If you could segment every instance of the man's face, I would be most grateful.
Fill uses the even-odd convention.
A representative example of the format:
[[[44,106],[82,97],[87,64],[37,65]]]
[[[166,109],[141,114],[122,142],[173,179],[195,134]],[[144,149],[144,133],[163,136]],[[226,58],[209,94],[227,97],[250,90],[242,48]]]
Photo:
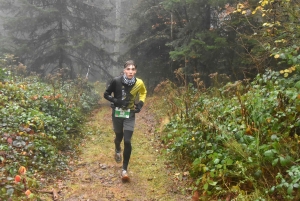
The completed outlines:
[[[134,65],[128,65],[123,71],[127,78],[132,79],[135,75],[137,71]]]

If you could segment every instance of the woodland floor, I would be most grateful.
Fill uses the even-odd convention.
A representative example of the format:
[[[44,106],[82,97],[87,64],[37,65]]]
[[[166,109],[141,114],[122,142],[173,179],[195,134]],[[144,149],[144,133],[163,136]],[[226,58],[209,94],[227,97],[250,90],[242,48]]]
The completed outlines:
[[[121,167],[121,163],[116,163],[113,156],[114,152],[114,134],[112,130],[111,113],[111,109],[107,103],[103,103],[100,109],[93,112],[89,121],[85,126],[88,131],[94,130],[83,142],[79,159],[73,164],[74,170],[66,173],[66,176],[55,185],[59,192],[59,200],[72,201],[174,201],[179,201],[192,200],[191,196],[191,192],[185,189],[183,184],[187,182],[188,176],[182,172],[174,169],[167,161],[161,153],[160,142],[157,138],[155,121],[146,104],[140,113],[136,115],[136,125],[132,140],[132,152],[128,170],[130,178],[130,182],[122,182],[120,177]]]

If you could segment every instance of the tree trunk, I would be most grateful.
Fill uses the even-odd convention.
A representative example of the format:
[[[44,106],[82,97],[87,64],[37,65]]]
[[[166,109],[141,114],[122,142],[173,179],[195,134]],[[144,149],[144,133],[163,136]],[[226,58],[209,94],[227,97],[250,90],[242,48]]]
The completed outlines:
[[[60,12],[59,31],[58,29],[59,33],[59,41],[58,39],[59,43],[58,45],[59,47],[59,66],[58,64],[59,69],[62,69],[63,67],[63,48],[60,46],[63,44],[61,44],[63,40],[63,19],[62,12]],[[62,0],[59,0],[58,10],[59,9],[61,9],[63,5]]]

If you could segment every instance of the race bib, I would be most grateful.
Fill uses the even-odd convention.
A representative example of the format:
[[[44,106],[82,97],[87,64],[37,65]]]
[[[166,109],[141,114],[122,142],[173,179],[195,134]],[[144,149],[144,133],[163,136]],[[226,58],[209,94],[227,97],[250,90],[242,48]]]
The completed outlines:
[[[125,118],[129,118],[130,114],[130,109],[128,109],[124,110],[118,107],[116,107],[115,110],[115,117]]]

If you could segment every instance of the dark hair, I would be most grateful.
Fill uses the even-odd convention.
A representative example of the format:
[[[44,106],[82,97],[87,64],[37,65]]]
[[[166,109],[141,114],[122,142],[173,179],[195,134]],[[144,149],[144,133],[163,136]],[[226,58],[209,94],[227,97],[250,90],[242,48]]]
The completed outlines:
[[[124,67],[125,68],[130,65],[136,66],[134,67],[137,68],[137,66],[133,60],[129,60],[125,62]]]

